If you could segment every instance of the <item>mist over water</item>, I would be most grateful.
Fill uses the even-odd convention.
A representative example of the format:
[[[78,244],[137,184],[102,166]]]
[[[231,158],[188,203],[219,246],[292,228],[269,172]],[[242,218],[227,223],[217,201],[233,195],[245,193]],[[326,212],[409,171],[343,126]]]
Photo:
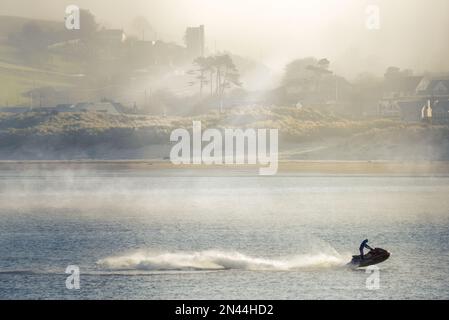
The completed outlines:
[[[0,0],[0,299],[449,299],[449,243],[449,0],[394,0],[164,0],[63,0]],[[369,270],[347,266],[353,255],[358,255],[360,242],[367,237],[372,248],[384,248],[392,255],[378,265],[380,288],[371,291],[367,284]],[[258,151],[256,165],[206,164],[206,154],[214,144],[213,157],[253,163],[251,155]],[[80,290],[67,288],[68,266],[80,270]],[[263,176],[261,155],[269,152],[269,167],[279,169],[274,176]],[[177,163],[174,150],[186,142],[181,154],[202,163]],[[223,139],[223,133],[234,131],[235,138]],[[269,132],[266,149],[261,138]]]
[[[449,258],[447,247],[449,223],[448,208],[449,177],[331,176],[306,175],[264,177],[228,175],[200,176],[188,170],[174,174],[160,171],[138,174],[132,170],[120,171],[65,171],[3,172],[0,184],[0,243],[0,278],[2,298],[176,298],[380,298],[448,298],[449,288],[445,280]],[[371,245],[384,248],[391,252],[391,258],[380,265],[381,289],[374,291],[367,290],[365,284],[368,274],[345,267],[352,254],[357,254],[359,242],[368,236]],[[81,268],[81,291],[72,291],[65,288],[65,267],[75,264]]]

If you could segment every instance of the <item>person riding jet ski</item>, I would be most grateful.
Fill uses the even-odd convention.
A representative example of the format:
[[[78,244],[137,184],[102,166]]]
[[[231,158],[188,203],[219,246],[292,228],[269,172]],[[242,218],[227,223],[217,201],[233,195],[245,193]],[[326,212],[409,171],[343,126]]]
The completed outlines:
[[[386,260],[390,257],[390,253],[386,250],[381,248],[372,248],[367,244],[369,239],[365,239],[360,245],[359,250],[361,255],[353,255],[352,260],[348,263],[353,267],[357,268],[361,267],[365,267],[376,264],[380,263]],[[370,251],[365,255],[363,251],[367,247]]]
[[[374,249],[370,247],[367,243],[368,243],[368,239],[364,239],[366,240],[363,240],[359,248],[360,253],[360,257],[362,261],[364,258],[364,248],[366,248],[370,250],[372,250]]]

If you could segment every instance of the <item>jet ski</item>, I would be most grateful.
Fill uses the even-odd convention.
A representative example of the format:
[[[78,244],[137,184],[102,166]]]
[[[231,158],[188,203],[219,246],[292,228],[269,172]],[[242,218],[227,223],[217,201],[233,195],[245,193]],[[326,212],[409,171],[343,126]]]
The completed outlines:
[[[364,255],[362,260],[360,255],[353,255],[352,258],[351,262],[348,264],[356,267],[364,267],[380,263],[388,259],[390,255],[391,254],[387,251],[381,248],[374,248]]]

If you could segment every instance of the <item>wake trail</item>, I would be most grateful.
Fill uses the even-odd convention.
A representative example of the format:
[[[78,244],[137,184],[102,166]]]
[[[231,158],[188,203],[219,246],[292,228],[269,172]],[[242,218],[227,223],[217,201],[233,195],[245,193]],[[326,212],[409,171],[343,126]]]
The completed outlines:
[[[311,268],[328,268],[342,266],[348,262],[347,258],[337,253],[332,253],[304,254],[275,259],[271,258],[253,257],[238,252],[214,250],[207,250],[205,251],[183,252],[165,252],[159,253],[143,251],[120,255],[108,257],[98,260],[97,263],[100,267],[115,270],[146,270],[150,271],[191,270],[225,270],[229,269],[242,270],[267,271],[284,271],[297,270]]]

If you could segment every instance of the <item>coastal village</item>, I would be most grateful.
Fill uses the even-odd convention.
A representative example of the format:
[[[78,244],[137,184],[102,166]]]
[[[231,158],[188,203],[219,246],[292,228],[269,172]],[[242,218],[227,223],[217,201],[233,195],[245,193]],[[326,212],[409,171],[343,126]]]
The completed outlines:
[[[29,89],[0,101],[0,111],[4,113],[18,113],[42,111],[55,113],[80,112],[98,112],[114,115],[123,114],[178,115],[184,106],[192,105],[203,113],[214,110],[219,103],[221,112],[224,108],[244,108],[248,106],[272,106],[309,107],[318,110],[325,110],[344,117],[361,119],[387,118],[410,122],[424,122],[430,124],[449,124],[449,74],[428,73],[416,76],[411,70],[402,70],[397,67],[389,67],[382,78],[367,83],[355,80],[350,81],[332,71],[329,60],[307,58],[299,59],[286,66],[286,76],[276,87],[257,91],[246,88],[252,83],[238,80],[249,70],[236,61],[238,57],[225,51],[221,52],[208,48],[206,40],[206,27],[202,25],[187,27],[183,36],[183,44],[163,41],[146,21],[138,21],[142,31],[141,36],[129,35],[122,29],[108,29],[97,25],[91,12],[85,12],[92,26],[90,33],[68,33],[55,27],[43,27],[32,22],[21,21],[21,31],[10,32],[0,38],[0,42],[25,54],[27,49],[23,43],[32,37],[39,38],[39,49],[43,56],[42,65],[56,65],[56,59],[75,60],[80,72],[63,75],[70,80],[60,86],[41,84],[35,78],[44,71],[36,68],[23,69],[11,64],[6,66],[4,72],[12,72],[16,76],[22,74]],[[198,62],[210,60],[219,55],[228,59],[231,67],[237,72],[234,79],[218,84],[220,73],[219,67]],[[90,59],[90,63],[81,70],[82,61]],[[166,86],[171,89],[156,89],[152,86]],[[268,77],[268,73],[259,75],[258,79]],[[210,89],[210,95],[205,97],[204,93]]]

